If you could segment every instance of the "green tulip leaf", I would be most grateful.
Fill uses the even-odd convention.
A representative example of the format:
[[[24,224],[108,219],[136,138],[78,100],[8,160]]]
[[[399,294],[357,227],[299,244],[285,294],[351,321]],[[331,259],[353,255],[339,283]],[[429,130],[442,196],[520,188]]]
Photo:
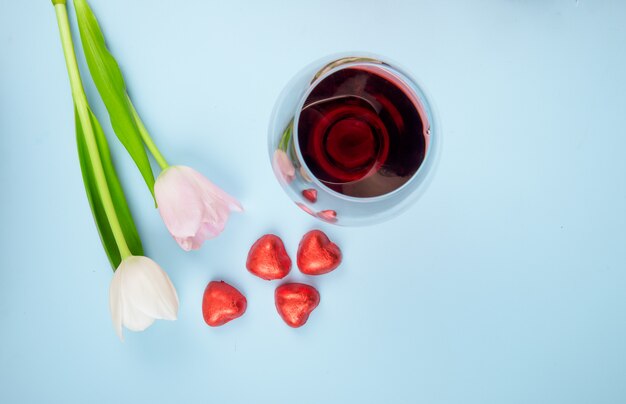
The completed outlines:
[[[152,195],[154,196],[154,177],[146,151],[127,96],[126,86],[120,69],[116,61],[108,50],[101,30],[97,20],[86,0],[73,0],[82,44],[88,67],[94,82],[109,114],[111,123],[115,133],[134,161],[145,181]]]
[[[87,148],[84,130],[75,108],[76,134],[79,160],[86,192],[99,234],[109,260],[114,270],[118,267],[121,261],[121,255],[104,208],[101,195],[98,189],[93,169],[93,163],[90,158]],[[130,251],[134,255],[144,255],[142,244],[113,164],[106,138],[100,125],[92,111],[89,108],[90,121],[96,140],[99,155],[113,203],[123,234]]]

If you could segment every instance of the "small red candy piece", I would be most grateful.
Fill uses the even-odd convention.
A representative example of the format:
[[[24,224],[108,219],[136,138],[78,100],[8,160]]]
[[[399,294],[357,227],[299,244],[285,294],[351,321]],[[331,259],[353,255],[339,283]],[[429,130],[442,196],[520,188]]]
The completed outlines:
[[[290,272],[291,266],[291,260],[286,251],[283,242],[278,236],[271,234],[266,234],[257,240],[252,246],[247,257],[246,268],[253,274],[263,279],[268,280],[280,279],[286,276]]]
[[[311,312],[319,305],[320,299],[319,292],[313,287],[309,285],[298,283],[288,283],[278,287],[275,292],[275,303],[278,313],[288,326],[295,328],[301,327],[306,323]]]
[[[337,221],[337,214],[335,210],[323,210],[317,213],[317,217],[329,223],[336,223]]]
[[[306,189],[302,191],[302,193],[303,197],[309,201],[309,202],[314,203],[317,201],[317,190],[313,188],[309,188],[311,189]]]
[[[321,275],[330,272],[338,267],[342,259],[341,251],[337,245],[329,240],[325,233],[319,230],[312,230],[304,235],[300,242],[297,254],[297,264],[301,272],[308,275]]]
[[[237,289],[223,281],[212,281],[207,286],[204,292],[202,306],[203,316],[205,321],[209,326],[214,327],[220,326],[228,322],[241,316],[245,313],[247,306],[247,299]]]

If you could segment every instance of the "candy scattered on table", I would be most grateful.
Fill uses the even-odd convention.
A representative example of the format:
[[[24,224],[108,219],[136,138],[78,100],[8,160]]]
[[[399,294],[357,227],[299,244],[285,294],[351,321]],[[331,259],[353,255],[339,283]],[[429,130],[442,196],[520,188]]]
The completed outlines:
[[[205,321],[209,326],[214,327],[220,326],[241,316],[245,313],[247,306],[247,301],[244,295],[240,293],[237,289],[223,281],[212,281],[207,286],[204,292],[202,306],[203,316]]]
[[[263,279],[268,280],[282,279],[289,273],[292,265],[291,260],[287,253],[284,245],[282,241],[278,236],[271,234],[266,234],[257,240],[252,246],[248,254],[246,265],[249,272]]]
[[[312,286],[300,283],[288,283],[278,287],[275,292],[275,303],[278,313],[288,326],[295,328],[303,326],[307,321],[311,312],[320,304],[320,296],[318,291]]]
[[[266,280],[282,279],[289,274],[292,263],[281,238],[273,234],[265,234],[256,241],[250,248],[246,263],[246,267],[250,273]],[[338,246],[329,239],[325,233],[319,230],[312,230],[305,234],[299,244],[297,255],[297,264],[303,274],[310,275],[320,275],[330,272],[339,266],[342,260],[342,254]],[[320,303],[320,294],[314,287],[301,283],[288,283],[275,288],[275,303],[277,311],[286,324],[294,328],[300,327],[306,323],[310,314]],[[238,290],[224,282],[210,282],[205,289],[203,301],[203,315],[206,323],[213,327],[222,325],[241,316],[245,312],[247,305],[246,299]]]
[[[321,275],[330,272],[338,267],[342,260],[342,256],[341,251],[337,245],[329,240],[325,233],[319,230],[312,230],[304,235],[299,245],[297,256],[297,265],[301,272],[308,275]]]

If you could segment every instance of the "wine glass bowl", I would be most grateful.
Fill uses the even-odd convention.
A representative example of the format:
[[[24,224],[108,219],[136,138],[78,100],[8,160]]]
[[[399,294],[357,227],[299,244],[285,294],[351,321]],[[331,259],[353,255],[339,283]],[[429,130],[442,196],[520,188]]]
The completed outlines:
[[[403,71],[375,56],[369,55],[326,57],[311,64],[294,77],[280,95],[273,112],[269,130],[269,150],[272,167],[283,188],[302,210],[324,221],[341,225],[362,225],[374,223],[390,218],[410,205],[424,189],[433,170],[440,142],[431,107],[422,89]]]

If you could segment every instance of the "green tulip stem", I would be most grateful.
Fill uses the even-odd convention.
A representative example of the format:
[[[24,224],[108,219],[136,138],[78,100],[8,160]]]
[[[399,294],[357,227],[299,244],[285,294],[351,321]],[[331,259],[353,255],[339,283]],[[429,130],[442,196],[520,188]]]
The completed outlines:
[[[144,143],[157,162],[163,171],[170,166],[169,165],[166,160],[157,147],[146,128],[141,119],[128,95],[127,96],[128,101],[134,119],[142,139]]]
[[[78,115],[84,129],[86,147],[93,166],[94,175],[97,189],[101,196],[105,213],[110,224],[113,235],[120,252],[122,259],[132,255],[125,239],[121,225],[116,213],[101,161],[91,120],[87,99],[83,87],[74,51],[74,47],[70,31],[69,23],[65,0],[52,0],[55,10],[61,38],[65,59],[69,76],[72,95]]]

